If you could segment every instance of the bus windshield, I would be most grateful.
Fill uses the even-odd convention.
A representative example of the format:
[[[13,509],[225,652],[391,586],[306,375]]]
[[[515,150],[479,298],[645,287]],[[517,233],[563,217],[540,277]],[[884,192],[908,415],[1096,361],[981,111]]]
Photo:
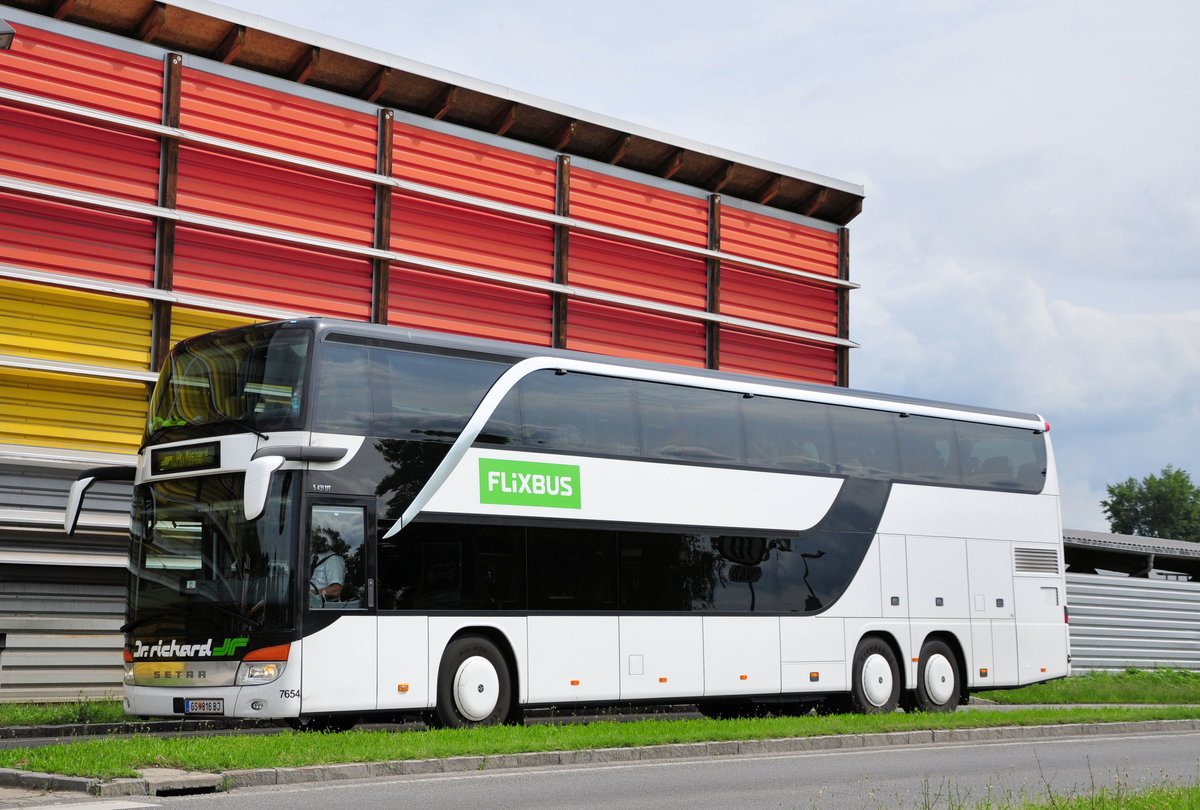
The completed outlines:
[[[145,444],[175,441],[207,435],[249,431],[290,430],[302,428],[301,396],[310,346],[310,332],[276,324],[259,327],[218,332],[179,343],[164,366],[154,392],[147,424]]]
[[[135,637],[194,636],[285,630],[294,626],[290,598],[294,567],[293,473],[277,475],[263,516],[249,523],[243,519],[242,498],[244,473],[181,478],[140,485],[135,496],[131,523],[132,543],[130,559],[131,583],[127,631]]]

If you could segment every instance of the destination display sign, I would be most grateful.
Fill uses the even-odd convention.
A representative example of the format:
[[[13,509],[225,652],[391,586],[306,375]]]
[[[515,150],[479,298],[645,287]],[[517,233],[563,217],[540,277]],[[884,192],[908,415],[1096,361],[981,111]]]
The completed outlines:
[[[152,449],[151,454],[151,474],[156,475],[212,469],[220,467],[220,442],[210,442],[208,443],[176,447]]]

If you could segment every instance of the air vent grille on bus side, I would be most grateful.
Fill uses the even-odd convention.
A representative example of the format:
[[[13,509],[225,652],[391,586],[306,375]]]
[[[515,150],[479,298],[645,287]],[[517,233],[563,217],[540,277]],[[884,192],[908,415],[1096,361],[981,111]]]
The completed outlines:
[[[1035,573],[1058,574],[1058,554],[1056,549],[1022,548],[1014,548],[1015,572],[1020,573]]]

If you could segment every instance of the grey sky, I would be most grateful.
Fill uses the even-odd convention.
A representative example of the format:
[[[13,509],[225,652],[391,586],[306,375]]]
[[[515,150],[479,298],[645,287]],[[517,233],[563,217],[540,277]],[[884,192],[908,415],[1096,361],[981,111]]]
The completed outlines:
[[[1064,525],[1079,529],[1108,529],[1099,506],[1106,484],[1155,472],[1169,463],[1200,474],[1200,3],[1177,2],[756,2],[614,0],[601,4],[531,1],[227,0],[234,7],[517,90],[716,146],[864,185],[865,211],[851,223],[851,277],[863,287],[851,296],[852,387],[1041,412],[1051,423],[1063,491]]]

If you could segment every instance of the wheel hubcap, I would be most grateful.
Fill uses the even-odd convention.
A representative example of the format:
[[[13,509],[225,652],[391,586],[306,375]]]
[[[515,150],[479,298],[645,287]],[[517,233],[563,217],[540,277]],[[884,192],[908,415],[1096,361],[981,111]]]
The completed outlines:
[[[940,705],[949,702],[955,688],[955,672],[948,659],[944,655],[936,654],[927,659],[924,674],[924,684],[925,690],[931,700]]]
[[[879,654],[873,654],[868,656],[863,665],[861,674],[863,691],[866,698],[873,706],[878,707],[884,706],[889,700],[892,694],[893,686],[893,674],[890,666],[885,658]]]
[[[456,705],[461,714],[470,721],[479,722],[489,717],[496,708],[499,695],[499,679],[495,668],[490,661],[480,656],[472,656],[463,661],[456,672],[453,691]]]

